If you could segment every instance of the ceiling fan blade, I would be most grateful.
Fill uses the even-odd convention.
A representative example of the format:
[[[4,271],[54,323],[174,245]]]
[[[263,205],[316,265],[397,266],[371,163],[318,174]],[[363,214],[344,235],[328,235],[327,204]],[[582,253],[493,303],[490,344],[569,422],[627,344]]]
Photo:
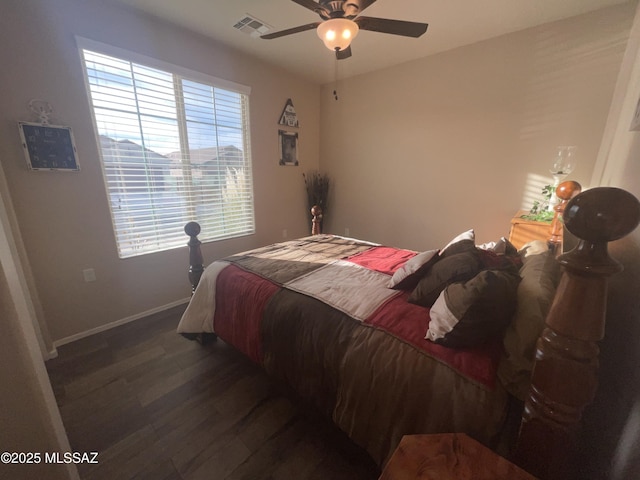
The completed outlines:
[[[375,0],[359,0],[360,8],[360,13],[371,5],[377,1]]]
[[[273,39],[297,33],[303,32],[309,30],[315,29],[321,22],[312,23],[276,32],[266,34],[261,36],[260,38],[265,39]]]
[[[337,60],[340,60],[348,58],[352,56],[352,53],[351,46],[349,46],[345,49],[336,51],[336,56]]]
[[[428,24],[415,22],[387,19],[360,16],[354,20],[358,25],[360,29],[384,33],[417,38],[426,32]]]
[[[294,2],[304,7],[317,13],[318,13],[325,10],[321,5],[313,0],[291,0]]]

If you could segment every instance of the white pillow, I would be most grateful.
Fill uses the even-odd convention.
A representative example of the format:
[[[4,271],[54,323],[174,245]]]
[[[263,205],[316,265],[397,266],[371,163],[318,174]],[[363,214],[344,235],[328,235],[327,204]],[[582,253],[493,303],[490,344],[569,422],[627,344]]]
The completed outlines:
[[[438,250],[429,250],[416,255],[407,261],[404,265],[394,272],[394,273],[388,284],[388,288],[403,288],[398,286],[402,281],[406,279],[411,275],[417,272],[438,254]]]

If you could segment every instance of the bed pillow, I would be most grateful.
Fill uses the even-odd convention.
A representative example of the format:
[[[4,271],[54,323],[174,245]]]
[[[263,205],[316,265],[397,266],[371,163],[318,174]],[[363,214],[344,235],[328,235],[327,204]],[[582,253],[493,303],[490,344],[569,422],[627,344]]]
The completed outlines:
[[[421,279],[440,258],[475,249],[475,234],[473,228],[458,235],[448,242],[445,247],[439,250],[430,250],[417,255],[405,263],[403,267],[395,272],[388,285],[389,288],[401,290],[413,290]]]
[[[544,323],[554,297],[560,277],[560,266],[553,255],[545,245],[532,244],[524,246],[520,251],[524,263],[520,271],[521,280],[517,292],[517,307],[513,320],[505,332],[503,340],[504,352],[498,368],[498,376],[505,387],[511,394],[520,399],[524,399],[528,391],[534,360],[536,342],[544,327]]]
[[[422,277],[409,297],[408,302],[426,307],[431,307],[434,303],[440,294],[449,284],[462,281],[466,281],[472,278],[482,269],[482,265],[477,248],[472,249],[464,252],[446,256],[433,265],[429,271]]]
[[[476,246],[483,250],[491,251],[497,254],[513,255],[517,255],[517,249],[509,240],[502,236],[497,242],[491,242],[479,245]]]
[[[507,269],[511,270],[516,274],[522,266],[522,257],[518,254],[500,254],[496,253],[491,250],[486,250],[478,248],[478,253],[484,269],[501,270]]]
[[[521,249],[517,252],[522,258],[549,252],[549,247],[547,243],[541,240],[533,240],[523,245]]]
[[[517,253],[517,249],[509,240],[504,237],[501,237],[499,241],[497,242],[497,246],[501,251],[504,247],[504,252],[495,252],[498,253],[503,253],[506,255],[516,255]]]
[[[503,333],[511,320],[516,307],[516,293],[520,278],[516,273],[506,270],[483,270],[467,282],[454,283],[444,289],[430,310],[430,322],[425,338],[439,344],[453,348],[465,348],[479,345]]]
[[[407,261],[402,267],[395,271],[388,284],[388,288],[403,290],[409,290],[415,288],[420,279],[439,258],[438,254],[438,250],[429,250],[416,255]]]
[[[455,237],[447,244],[440,251],[440,256],[445,257],[451,255],[453,255],[467,251],[471,249],[475,249],[475,233],[473,229],[471,229],[460,234]]]

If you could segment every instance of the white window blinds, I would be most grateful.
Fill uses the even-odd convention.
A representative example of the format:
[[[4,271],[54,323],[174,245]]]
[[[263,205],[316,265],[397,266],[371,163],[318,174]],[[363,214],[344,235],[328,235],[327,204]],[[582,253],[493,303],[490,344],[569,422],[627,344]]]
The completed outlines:
[[[87,84],[100,146],[102,163],[119,255],[123,258],[183,246],[187,242],[183,227],[188,221],[197,221],[202,226],[201,241],[224,239],[254,233],[253,193],[249,142],[248,95],[201,81],[201,75],[195,80],[176,73],[169,68],[156,68],[88,49],[81,48]]]

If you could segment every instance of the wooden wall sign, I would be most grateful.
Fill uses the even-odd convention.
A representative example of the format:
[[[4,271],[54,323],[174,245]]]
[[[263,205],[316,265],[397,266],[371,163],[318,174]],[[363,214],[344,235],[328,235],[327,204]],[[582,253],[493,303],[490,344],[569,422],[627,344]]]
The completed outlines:
[[[284,125],[290,127],[299,127],[299,123],[298,121],[296,112],[291,99],[288,99],[286,103],[280,118],[279,123],[280,125]]]

